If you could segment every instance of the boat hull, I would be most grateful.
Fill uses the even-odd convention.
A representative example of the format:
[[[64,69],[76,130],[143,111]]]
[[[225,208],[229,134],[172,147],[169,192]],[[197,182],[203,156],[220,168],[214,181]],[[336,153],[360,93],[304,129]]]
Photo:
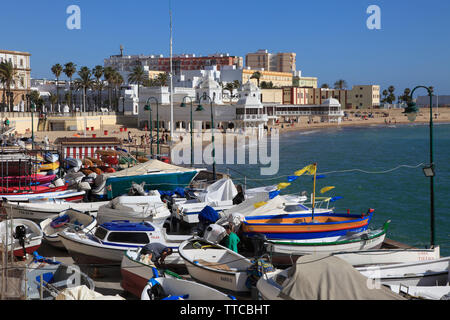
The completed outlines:
[[[137,297],[140,297],[143,290],[147,283],[149,279],[154,277],[155,275],[151,266],[137,261],[131,257],[127,251],[123,256],[121,264],[121,274],[122,276],[121,285],[124,290],[132,294]]]
[[[144,183],[149,190],[156,190],[171,191],[178,187],[184,188],[187,187],[198,172],[194,170],[194,171],[168,173],[159,173],[121,177],[111,177],[107,179],[105,187],[107,198],[112,199],[123,194],[127,194],[131,187],[133,182],[139,184]]]

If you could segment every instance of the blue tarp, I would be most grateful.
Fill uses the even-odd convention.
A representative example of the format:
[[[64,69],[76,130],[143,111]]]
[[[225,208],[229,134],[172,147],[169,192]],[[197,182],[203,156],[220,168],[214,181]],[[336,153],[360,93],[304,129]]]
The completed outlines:
[[[215,223],[220,217],[217,211],[212,208],[213,207],[207,206],[206,207],[202,209],[202,211],[198,214],[198,218],[200,222],[211,223]]]

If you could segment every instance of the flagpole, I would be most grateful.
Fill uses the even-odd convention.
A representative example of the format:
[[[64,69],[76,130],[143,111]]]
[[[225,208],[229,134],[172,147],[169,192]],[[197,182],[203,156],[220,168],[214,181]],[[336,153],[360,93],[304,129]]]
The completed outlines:
[[[172,24],[172,11],[171,0],[169,0],[170,23],[170,138],[171,136],[169,145],[170,149],[169,156],[172,160],[172,154],[171,154],[174,136],[174,120],[173,99],[173,60],[172,62],[173,54],[173,45]]]
[[[313,191],[312,208],[312,222],[314,221],[314,217],[315,201],[315,196],[316,180],[317,165],[318,164],[314,163],[314,176]]]

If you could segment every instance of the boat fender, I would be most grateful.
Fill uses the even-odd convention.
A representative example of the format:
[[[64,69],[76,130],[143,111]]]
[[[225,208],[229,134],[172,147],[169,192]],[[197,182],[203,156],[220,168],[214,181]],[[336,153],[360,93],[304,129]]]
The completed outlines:
[[[70,222],[70,217],[68,215],[64,215],[62,216],[57,218],[52,221],[50,225],[53,229],[59,228],[63,226],[67,223]]]

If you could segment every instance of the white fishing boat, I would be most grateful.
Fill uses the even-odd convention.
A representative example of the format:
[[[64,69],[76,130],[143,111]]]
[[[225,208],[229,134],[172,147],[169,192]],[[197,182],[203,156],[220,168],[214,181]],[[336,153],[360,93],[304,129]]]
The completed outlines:
[[[61,264],[53,264],[42,262],[34,262],[28,266],[27,283],[27,300],[54,300],[62,290],[76,286],[85,285],[89,290],[94,290],[95,286],[94,281],[77,267]]]
[[[160,193],[155,190],[150,192],[150,195],[146,196],[120,196],[103,205],[98,208],[97,219],[99,224],[110,222],[116,220],[128,220],[132,222],[150,221],[156,226],[160,228],[162,227],[167,218],[171,217],[171,211],[167,208],[167,204],[161,201]]]
[[[165,229],[158,228],[148,221],[140,222],[118,221],[114,221],[99,225],[91,233],[86,233],[67,229],[61,232],[59,235],[64,246],[75,261],[82,264],[118,264],[122,261],[124,254],[127,250],[136,250],[149,243],[157,242],[173,249],[174,253],[168,257],[166,263],[170,264],[172,258],[176,263],[177,257],[176,253],[180,243],[192,236],[188,235],[184,236],[176,235],[167,235]]]
[[[416,286],[394,285],[388,285],[391,290],[396,293],[405,295],[407,297],[414,299],[437,300],[450,300],[450,284],[443,286]]]
[[[60,199],[44,199],[44,200],[29,202],[12,202],[10,201],[3,205],[8,215],[18,218],[23,218],[38,221],[55,218],[61,212],[71,209],[90,214],[96,217],[98,208],[108,203],[108,201],[98,202],[70,202]]]
[[[56,199],[62,199],[66,201],[74,202],[78,201],[82,201],[85,194],[84,190],[80,191],[74,190],[66,190],[62,191],[51,192],[41,193],[34,193],[11,195],[12,194],[5,195],[1,195],[2,200],[12,202],[29,202],[30,200],[37,201],[35,200]]]
[[[179,254],[184,261],[190,276],[197,281],[220,289],[239,294],[248,294],[251,290],[246,284],[248,276],[247,272],[253,265],[252,261],[242,255],[220,245],[205,240],[200,238],[193,238],[183,242],[179,247]]]
[[[347,262],[356,267],[361,267],[375,265],[389,265],[402,263],[423,262],[440,259],[440,247],[438,246],[431,249],[410,248],[404,249],[374,249],[358,251],[344,251],[333,253],[331,254]]]
[[[86,213],[72,209],[68,209],[60,213],[54,218],[49,218],[41,222],[40,226],[43,232],[43,236],[45,241],[54,246],[60,248],[64,248],[64,247],[59,236],[59,233],[67,228],[71,228],[77,231],[81,231],[87,233],[91,231],[96,226],[97,222],[95,217]]]
[[[215,289],[202,284],[191,281],[175,278],[157,277],[159,278],[151,278],[147,283],[147,284],[142,291],[141,300],[209,300],[237,300],[234,297],[223,293]],[[153,290],[151,289],[159,285],[163,292],[159,290]],[[154,293],[158,291],[158,295]]]
[[[356,270],[348,263],[338,258],[332,256],[321,254],[316,255],[308,255],[300,257],[292,267],[284,270],[277,270],[269,274],[263,275],[258,281],[256,285],[260,295],[263,300],[404,300],[401,296],[396,294],[389,289],[383,286],[379,287]]]
[[[380,247],[385,239],[390,222],[388,220],[384,225],[382,229],[372,230],[367,230],[362,232],[354,233],[348,232],[347,235],[328,238],[324,238],[297,240],[266,240],[266,249],[272,256],[272,261],[281,260],[287,256],[288,256],[291,263],[296,260],[299,256],[310,254],[324,253],[329,254],[345,251],[361,251]]]
[[[367,277],[378,281],[382,284],[389,285],[423,286],[439,286],[447,284],[449,271],[450,257],[445,257],[436,260],[426,261],[420,261],[396,264],[388,265],[375,265],[367,267],[361,267],[355,268],[362,274]]]
[[[39,248],[41,244],[43,236],[43,232],[37,224],[30,220],[22,219],[8,219],[0,222],[0,251],[4,251],[4,244],[8,243],[7,248],[9,253],[12,249],[14,255],[20,257],[24,257],[24,249],[27,254],[31,254]]]

